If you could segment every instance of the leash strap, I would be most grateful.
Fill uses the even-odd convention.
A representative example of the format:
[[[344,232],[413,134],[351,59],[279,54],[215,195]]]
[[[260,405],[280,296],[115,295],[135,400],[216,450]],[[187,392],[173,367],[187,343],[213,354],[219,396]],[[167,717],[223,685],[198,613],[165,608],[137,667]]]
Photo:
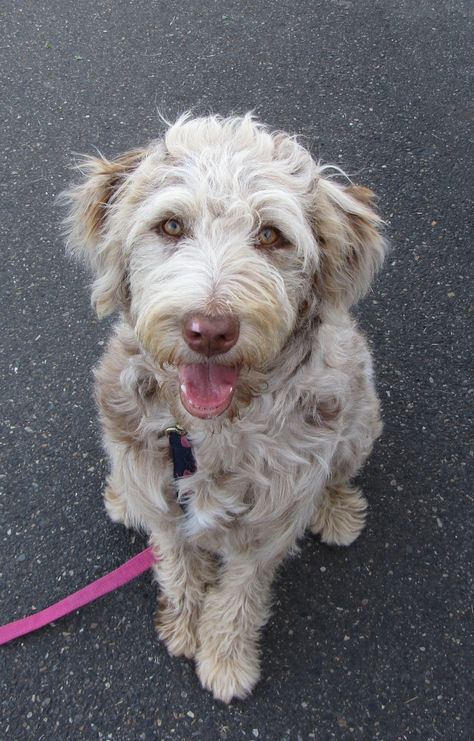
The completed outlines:
[[[58,602],[32,615],[9,623],[0,627],[0,646],[26,634],[35,631],[51,622],[55,621],[131,581],[149,569],[157,559],[150,546],[114,570],[81,589]]]

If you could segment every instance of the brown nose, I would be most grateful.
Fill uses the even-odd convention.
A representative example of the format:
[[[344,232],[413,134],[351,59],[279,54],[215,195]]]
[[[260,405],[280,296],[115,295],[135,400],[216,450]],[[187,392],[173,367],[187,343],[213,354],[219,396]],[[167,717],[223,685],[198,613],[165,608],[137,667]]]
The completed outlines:
[[[236,343],[239,336],[239,323],[237,319],[231,315],[209,316],[197,313],[187,317],[184,323],[183,330],[183,336],[188,346],[193,350],[208,357],[228,352]]]

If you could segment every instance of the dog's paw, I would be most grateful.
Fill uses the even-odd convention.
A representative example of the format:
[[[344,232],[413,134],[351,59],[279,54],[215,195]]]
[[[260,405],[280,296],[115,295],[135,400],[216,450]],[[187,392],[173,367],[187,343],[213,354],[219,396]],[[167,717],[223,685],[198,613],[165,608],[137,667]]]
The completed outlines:
[[[173,656],[183,656],[187,658],[193,658],[196,652],[197,643],[196,639],[195,620],[194,616],[188,611],[184,609],[180,610],[175,609],[163,595],[160,599],[158,608],[155,619],[155,624],[159,637],[165,644],[169,653]]]
[[[215,699],[229,704],[233,699],[243,699],[249,695],[258,681],[260,674],[258,658],[257,654],[249,651],[234,651],[233,646],[229,644],[227,652],[221,645],[218,651],[201,646],[198,650],[196,657],[197,673],[203,687],[211,691]]]
[[[260,673],[258,650],[256,642],[250,639],[248,635],[242,635],[235,631],[235,626],[229,625],[227,630],[221,621],[215,622],[204,614],[199,625],[198,636],[199,645],[196,656],[196,667],[198,676],[204,688],[210,690],[216,699],[228,704],[234,699],[243,699],[250,694],[259,679]]]
[[[108,515],[111,520],[116,523],[126,525],[124,526],[129,527],[129,520],[127,512],[127,506],[123,497],[116,493],[111,486],[107,485],[103,493],[105,507]]]
[[[318,504],[314,519],[311,525],[311,531],[315,534],[320,534],[321,540],[328,545],[339,545],[348,546],[359,536],[365,525],[367,502],[360,490],[347,484],[327,486]]]

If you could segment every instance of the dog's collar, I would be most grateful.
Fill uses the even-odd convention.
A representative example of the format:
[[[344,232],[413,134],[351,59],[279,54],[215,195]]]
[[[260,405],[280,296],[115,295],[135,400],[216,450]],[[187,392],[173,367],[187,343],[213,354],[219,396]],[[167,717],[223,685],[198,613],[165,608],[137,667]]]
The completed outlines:
[[[173,461],[173,475],[175,480],[192,475],[196,470],[196,464],[191,444],[187,434],[180,425],[176,424],[167,428],[163,433],[168,435],[171,456]]]

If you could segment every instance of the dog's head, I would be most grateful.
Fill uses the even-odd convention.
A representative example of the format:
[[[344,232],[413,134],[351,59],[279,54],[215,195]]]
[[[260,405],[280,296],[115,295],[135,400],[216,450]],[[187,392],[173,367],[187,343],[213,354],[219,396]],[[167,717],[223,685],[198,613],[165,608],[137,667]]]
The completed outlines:
[[[249,115],[239,118],[191,118],[184,116],[171,126],[161,140],[112,160],[88,158],[80,165],[85,178],[66,193],[71,211],[67,222],[70,248],[90,264],[94,275],[92,299],[99,316],[121,308],[147,355],[173,375],[179,385],[181,402],[189,414],[207,419],[222,414],[240,394],[244,399],[245,374],[252,371],[264,374],[286,345],[317,317],[324,320],[346,309],[366,292],[384,254],[384,242],[379,232],[380,219],[371,207],[372,193],[362,187],[338,185],[295,139],[281,132],[271,133]]]

